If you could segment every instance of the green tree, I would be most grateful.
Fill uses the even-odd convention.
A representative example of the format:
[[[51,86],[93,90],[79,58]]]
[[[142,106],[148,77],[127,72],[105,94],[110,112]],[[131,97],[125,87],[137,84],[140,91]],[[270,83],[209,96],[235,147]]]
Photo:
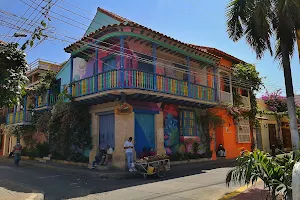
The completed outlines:
[[[18,49],[17,44],[6,44],[4,45],[0,45],[0,107],[13,105],[21,99],[25,91],[24,86],[28,80],[26,76],[26,71],[28,67],[25,54],[22,50]]]
[[[290,61],[291,57],[292,57],[297,36],[296,30],[300,29],[300,1],[290,0],[230,0],[228,5],[226,14],[227,18],[227,29],[229,36],[233,41],[237,41],[241,38],[245,36],[246,40],[255,51],[258,58],[262,58],[263,54],[267,49],[273,56],[273,48],[271,44],[271,39],[274,35],[277,44],[275,58],[279,60],[283,68],[284,74],[289,116],[293,147],[294,150],[299,149],[299,137],[297,127],[295,108],[295,104],[291,72]]]
[[[246,117],[248,117],[252,128],[256,123],[256,115],[258,112],[258,110],[256,98],[256,92],[260,90],[263,86],[263,79],[259,74],[254,65],[246,63],[241,63],[236,65],[235,65],[233,69],[233,76],[241,83],[245,82],[249,83],[249,91],[250,97],[251,109],[250,111],[246,113]]]
[[[214,132],[211,134],[215,135],[215,132],[216,128],[222,126],[224,123],[224,121],[221,116],[217,115],[216,112],[213,111],[208,109],[200,109],[196,110],[196,121],[198,126],[197,126],[199,130],[198,130],[200,134],[201,140],[202,141],[205,143],[206,153],[208,153],[212,150],[210,148],[211,139],[212,139],[210,131],[212,130]],[[214,151],[216,151],[216,143],[214,146]]]

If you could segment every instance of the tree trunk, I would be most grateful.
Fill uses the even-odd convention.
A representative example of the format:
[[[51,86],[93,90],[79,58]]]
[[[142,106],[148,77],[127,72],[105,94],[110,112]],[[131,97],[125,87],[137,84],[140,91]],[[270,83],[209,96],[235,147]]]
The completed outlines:
[[[285,83],[287,99],[288,112],[290,127],[291,136],[293,148],[294,151],[299,150],[299,137],[297,124],[296,111],[295,104],[293,87],[291,70],[290,63],[290,59],[289,54],[286,47],[285,46],[282,41],[281,45],[282,55],[283,70],[284,70]]]

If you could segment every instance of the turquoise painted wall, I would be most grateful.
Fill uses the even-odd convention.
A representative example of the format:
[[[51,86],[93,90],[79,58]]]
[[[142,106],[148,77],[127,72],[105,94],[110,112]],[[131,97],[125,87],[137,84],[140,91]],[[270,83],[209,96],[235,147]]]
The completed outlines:
[[[108,16],[100,12],[97,12],[96,15],[91,23],[84,36],[85,36],[98,29],[102,27],[102,26],[106,26],[112,24],[120,24],[120,22],[111,17]]]
[[[63,67],[58,73],[56,76],[56,79],[61,79],[61,92],[63,89],[63,85],[69,84],[70,82],[70,74],[71,64],[70,60],[71,62],[70,58]]]

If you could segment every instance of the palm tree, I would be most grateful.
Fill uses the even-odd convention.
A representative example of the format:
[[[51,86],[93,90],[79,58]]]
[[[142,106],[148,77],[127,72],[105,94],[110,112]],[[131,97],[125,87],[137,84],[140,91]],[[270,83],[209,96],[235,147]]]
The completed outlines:
[[[294,150],[299,149],[299,138],[296,119],[294,95],[293,88],[290,61],[293,54],[295,44],[297,37],[297,32],[300,28],[300,0],[230,0],[226,10],[227,22],[227,31],[230,37],[233,41],[237,41],[244,36],[245,36],[247,42],[255,51],[258,59],[262,58],[263,54],[268,49],[273,56],[273,48],[271,44],[274,36],[276,42],[275,53],[275,58],[279,60],[283,68],[285,80],[285,85],[288,104],[288,110],[293,147]]]

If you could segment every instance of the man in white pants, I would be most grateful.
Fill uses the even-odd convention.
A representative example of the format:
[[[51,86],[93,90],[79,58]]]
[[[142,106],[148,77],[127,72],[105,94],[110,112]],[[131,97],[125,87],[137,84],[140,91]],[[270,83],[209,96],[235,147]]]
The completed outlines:
[[[125,152],[127,161],[127,165],[130,172],[134,171],[133,167],[132,169],[133,157],[133,147],[134,149],[132,142],[132,137],[129,137],[128,141],[125,142],[124,145]]]

